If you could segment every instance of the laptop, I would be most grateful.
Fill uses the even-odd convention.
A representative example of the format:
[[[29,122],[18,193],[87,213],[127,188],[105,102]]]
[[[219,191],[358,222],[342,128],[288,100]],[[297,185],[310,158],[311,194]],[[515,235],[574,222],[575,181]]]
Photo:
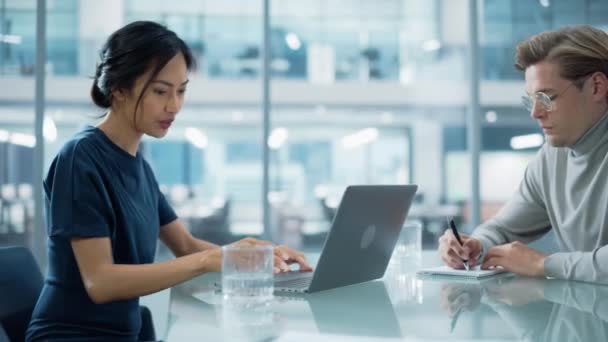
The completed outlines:
[[[354,185],[348,187],[344,193],[339,207],[335,216],[314,272],[302,272],[296,271],[276,274],[274,278],[274,292],[311,293],[364,282],[383,277],[415,194],[417,190],[417,185]]]

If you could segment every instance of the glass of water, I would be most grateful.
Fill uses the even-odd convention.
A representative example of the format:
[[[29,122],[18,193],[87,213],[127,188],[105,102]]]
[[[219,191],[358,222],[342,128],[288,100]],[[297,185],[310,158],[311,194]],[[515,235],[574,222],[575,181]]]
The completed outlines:
[[[396,258],[416,261],[421,259],[422,249],[422,226],[420,221],[411,220],[413,221],[407,221],[403,224],[401,232],[393,254],[393,258]]]
[[[274,286],[273,279],[273,268],[274,262],[273,246],[269,245],[240,245],[230,244],[222,247],[222,283],[223,301],[225,305],[247,308],[263,305],[268,305],[272,302]]]

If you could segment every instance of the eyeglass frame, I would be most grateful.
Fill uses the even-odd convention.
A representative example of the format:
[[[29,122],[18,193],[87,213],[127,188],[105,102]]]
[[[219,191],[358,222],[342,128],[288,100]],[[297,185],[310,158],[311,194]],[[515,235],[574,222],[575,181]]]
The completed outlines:
[[[569,85],[561,91],[554,95],[550,96],[544,92],[539,91],[534,93],[533,95],[536,99],[529,95],[522,95],[521,100],[524,107],[528,112],[532,112],[533,109],[536,102],[539,101],[543,107],[543,111],[550,112],[555,111],[554,103],[555,99],[559,96],[565,93],[571,86],[576,84],[578,86],[584,84],[587,80],[594,72],[579,77],[571,81]]]

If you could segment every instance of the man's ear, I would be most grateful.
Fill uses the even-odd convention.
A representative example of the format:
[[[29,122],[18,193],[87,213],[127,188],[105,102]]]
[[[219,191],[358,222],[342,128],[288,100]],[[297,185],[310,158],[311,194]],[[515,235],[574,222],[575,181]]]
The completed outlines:
[[[594,99],[599,101],[604,100],[608,98],[608,77],[602,72],[595,72],[591,77],[593,94],[592,95]]]

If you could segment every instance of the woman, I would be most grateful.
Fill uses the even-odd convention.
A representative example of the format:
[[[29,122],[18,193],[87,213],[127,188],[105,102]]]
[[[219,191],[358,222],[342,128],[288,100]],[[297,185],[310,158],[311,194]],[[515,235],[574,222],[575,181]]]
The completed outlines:
[[[165,136],[183,103],[189,73],[194,67],[194,59],[187,45],[171,31],[154,22],[134,22],[111,34],[102,50],[91,92],[92,100],[98,106],[108,110],[104,118],[96,127],[88,127],[65,144],[53,161],[44,182],[46,198],[49,267],[46,279],[27,332],[27,340],[136,340],[140,329],[139,297],[168,288],[206,272],[219,271],[221,266],[221,248],[211,243],[192,237],[160,192],[151,168],[137,151],[143,134],[159,138]],[[290,263],[298,263],[301,269],[311,270],[303,255],[284,246],[275,247],[275,272],[287,271]],[[160,263],[152,263],[158,236],[178,258]],[[248,238],[236,243],[256,245],[269,243]]]

